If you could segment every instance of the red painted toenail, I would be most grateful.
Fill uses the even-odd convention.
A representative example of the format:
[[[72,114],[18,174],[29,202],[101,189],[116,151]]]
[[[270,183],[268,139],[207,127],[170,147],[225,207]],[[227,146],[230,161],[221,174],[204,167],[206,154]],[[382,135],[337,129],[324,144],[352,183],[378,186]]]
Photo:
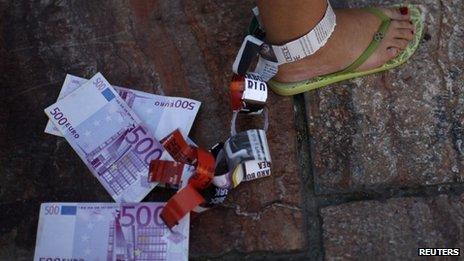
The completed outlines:
[[[409,10],[408,9],[407,7],[403,7],[399,8],[399,10],[402,15],[407,15]]]
[[[414,34],[414,31],[411,30],[411,34]]]

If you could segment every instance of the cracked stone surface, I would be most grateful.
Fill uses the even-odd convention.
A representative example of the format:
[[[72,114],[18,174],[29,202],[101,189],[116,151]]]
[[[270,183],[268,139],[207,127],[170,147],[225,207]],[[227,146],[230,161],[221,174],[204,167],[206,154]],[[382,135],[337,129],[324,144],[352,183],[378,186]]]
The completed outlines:
[[[357,260],[361,259],[368,260],[419,260],[417,249],[421,247],[435,247],[446,246],[446,248],[464,248],[464,241],[464,193],[459,196],[452,196],[442,195],[430,198],[419,198],[415,197],[405,198],[394,198],[384,202],[374,201],[355,202],[336,206],[332,206],[321,209],[321,214],[323,221],[323,236],[326,260]]]
[[[397,69],[363,78],[336,84],[292,98],[269,94],[270,123],[268,138],[273,160],[272,177],[242,184],[230,195],[223,206],[198,215],[191,223],[190,258],[230,260],[331,260],[364,258],[394,260],[416,257],[417,246],[464,248],[463,228],[464,176],[464,73],[464,6],[460,0],[413,0],[426,10],[426,31],[419,49],[410,61]],[[181,0],[55,1],[0,1],[0,260],[31,260],[34,251],[39,205],[43,202],[112,202],[111,198],[92,175],[64,139],[42,133],[47,119],[42,110],[56,99],[66,72],[88,78],[100,70],[111,83],[152,93],[188,97],[202,101],[203,105],[190,135],[199,144],[208,147],[228,137],[231,116],[227,88],[231,75],[231,65],[250,18],[252,1]],[[339,7],[377,5],[389,5],[394,1],[354,0],[333,0],[333,5]],[[156,188],[144,201],[166,201],[172,194],[171,190]],[[239,121],[239,129],[248,126],[261,127],[262,118]]]
[[[111,83],[153,93],[188,97],[200,100],[203,104],[191,133],[192,138],[200,145],[207,147],[228,138],[231,114],[229,105],[228,84],[231,77],[231,66],[250,15],[241,11],[251,9],[251,1],[230,2],[208,1],[96,1],[76,2],[44,1],[40,2],[0,1],[0,66],[1,70],[0,151],[2,156],[0,182],[0,259],[29,260],[33,253],[40,202],[58,201],[109,202],[111,198],[92,175],[64,139],[44,134],[43,130],[47,119],[43,112],[44,108],[53,103],[57,96],[66,73],[89,77],[98,71],[102,72]],[[218,255],[234,250],[240,252],[263,251],[295,251],[306,247],[301,186],[296,156],[296,132],[294,128],[292,99],[270,96],[272,120],[268,135],[273,160],[273,172],[270,178],[242,184],[231,194],[224,207],[201,214],[192,222],[190,252],[191,256]],[[145,200],[167,200],[172,193],[156,188]],[[246,123],[261,128],[261,118],[238,123],[243,128]]]
[[[311,148],[317,193],[326,194],[330,193],[359,191],[381,187],[408,187],[455,182],[462,182],[464,173],[463,160],[463,132],[464,114],[463,109],[464,69],[464,20],[462,16],[464,7],[460,1],[429,1],[418,1],[427,12],[425,16],[426,28],[424,38],[416,54],[402,66],[393,70],[363,78],[345,82],[312,92],[306,94],[308,122],[311,137]],[[343,6],[363,6],[376,3],[376,1],[343,1]],[[386,6],[391,1],[384,1]]]

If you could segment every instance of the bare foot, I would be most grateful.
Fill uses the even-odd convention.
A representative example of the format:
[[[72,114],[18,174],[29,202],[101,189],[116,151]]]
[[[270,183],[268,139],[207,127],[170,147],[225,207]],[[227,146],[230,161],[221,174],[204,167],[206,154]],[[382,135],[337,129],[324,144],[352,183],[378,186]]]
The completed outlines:
[[[295,82],[343,70],[355,61],[364,51],[371,42],[381,23],[380,19],[371,13],[361,9],[340,9],[334,11],[336,15],[337,24],[333,33],[326,44],[314,54],[299,61],[282,65],[274,79],[281,82]],[[404,7],[397,9],[382,8],[383,12],[392,19],[389,29],[376,50],[356,71],[364,71],[378,67],[397,56],[408,44],[414,38],[414,27],[410,20],[408,9]]]

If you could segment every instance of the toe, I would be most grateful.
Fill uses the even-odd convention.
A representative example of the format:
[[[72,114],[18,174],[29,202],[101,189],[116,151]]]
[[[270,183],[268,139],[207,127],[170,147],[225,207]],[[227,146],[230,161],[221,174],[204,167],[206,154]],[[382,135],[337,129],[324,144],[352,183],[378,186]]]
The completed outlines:
[[[393,33],[393,37],[399,39],[404,39],[410,41],[414,38],[414,31],[409,29],[395,29]]]
[[[409,9],[406,7],[401,7],[397,8],[381,8],[381,9],[386,15],[392,19],[397,20],[410,20],[410,16]]]
[[[392,39],[389,43],[389,47],[393,47],[403,50],[401,49],[405,49],[408,45],[410,41],[403,39]]]
[[[394,58],[400,53],[400,49],[394,47],[390,47],[386,49],[388,60],[390,60]]]
[[[391,22],[391,26],[394,28],[406,29],[413,30],[415,29],[414,25],[411,23],[413,22],[407,21],[394,20]]]

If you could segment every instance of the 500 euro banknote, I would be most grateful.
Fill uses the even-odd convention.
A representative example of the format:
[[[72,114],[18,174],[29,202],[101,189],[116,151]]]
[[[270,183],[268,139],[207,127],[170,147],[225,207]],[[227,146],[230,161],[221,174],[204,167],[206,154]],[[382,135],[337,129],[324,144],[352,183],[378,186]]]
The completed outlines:
[[[119,260],[188,260],[189,226],[189,216],[184,217],[171,231],[164,223],[159,216],[165,203],[43,203],[41,207],[37,234],[34,261],[75,260],[103,260],[108,261]]]
[[[113,86],[119,95],[140,118],[155,137],[159,141],[177,128],[182,132],[183,136],[187,136],[192,126],[201,104],[201,102],[192,99],[177,97],[162,96],[117,86]],[[58,100],[62,99],[77,89],[89,80],[83,78],[68,74],[65,79],[58,97]],[[62,136],[58,128],[49,120],[46,125],[45,132],[53,135]]]
[[[160,158],[164,150],[161,145],[148,128],[129,106],[122,99],[101,74],[97,72],[95,76],[67,96],[45,109],[46,114],[63,135],[94,175],[117,202],[140,202],[157,184],[148,182],[148,167],[151,160]]]

